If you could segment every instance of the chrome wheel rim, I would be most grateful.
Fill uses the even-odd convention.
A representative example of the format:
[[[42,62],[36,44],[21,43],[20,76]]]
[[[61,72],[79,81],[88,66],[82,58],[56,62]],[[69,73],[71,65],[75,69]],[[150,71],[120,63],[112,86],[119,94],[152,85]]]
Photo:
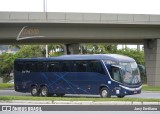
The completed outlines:
[[[35,95],[37,94],[37,89],[35,88],[33,89],[32,90],[32,94]]]
[[[47,93],[47,90],[45,88],[43,89],[42,89],[41,93],[44,97]]]
[[[101,93],[102,97],[107,97],[108,93],[107,90],[102,90],[102,95]]]

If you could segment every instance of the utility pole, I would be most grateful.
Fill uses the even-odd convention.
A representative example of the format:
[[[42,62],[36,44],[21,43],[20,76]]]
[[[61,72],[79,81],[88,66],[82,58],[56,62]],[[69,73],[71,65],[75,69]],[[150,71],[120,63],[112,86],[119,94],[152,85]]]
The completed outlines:
[[[137,45],[137,51],[140,51],[140,45]]]
[[[43,6],[44,12],[47,12],[47,0],[43,0]],[[46,45],[45,49],[46,47],[46,58],[48,58],[48,45]]]

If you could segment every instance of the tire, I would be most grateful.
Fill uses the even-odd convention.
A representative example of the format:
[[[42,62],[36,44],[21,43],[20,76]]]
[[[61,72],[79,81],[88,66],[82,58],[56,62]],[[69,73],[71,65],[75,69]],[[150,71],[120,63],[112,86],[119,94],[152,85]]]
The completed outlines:
[[[40,93],[38,88],[36,86],[32,86],[31,89],[31,95],[34,96],[39,96]]]
[[[58,97],[62,97],[66,94],[64,93],[57,93],[56,96]]]
[[[110,98],[111,96],[111,94],[109,90],[107,89],[109,88],[103,87],[100,91],[100,96],[103,98],[107,98],[105,97]]]
[[[48,92],[48,88],[46,86],[42,86],[40,90],[40,92],[41,96],[45,97],[50,95]]]
[[[125,95],[117,95],[118,98],[124,98]]]
[[[53,97],[54,95],[54,93],[48,93],[47,97],[48,96],[49,97]]]

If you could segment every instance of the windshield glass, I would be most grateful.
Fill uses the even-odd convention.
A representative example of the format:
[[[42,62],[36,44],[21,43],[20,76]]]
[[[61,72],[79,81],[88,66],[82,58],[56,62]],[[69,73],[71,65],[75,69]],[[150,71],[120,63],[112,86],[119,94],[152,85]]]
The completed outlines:
[[[126,84],[136,84],[141,82],[139,70],[137,65],[136,62],[132,62],[130,63],[120,63],[120,65],[122,69],[122,81]]]

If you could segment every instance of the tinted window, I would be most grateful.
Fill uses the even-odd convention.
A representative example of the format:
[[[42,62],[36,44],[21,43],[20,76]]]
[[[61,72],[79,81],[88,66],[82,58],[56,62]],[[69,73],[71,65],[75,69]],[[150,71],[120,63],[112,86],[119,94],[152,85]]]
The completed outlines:
[[[74,66],[75,72],[86,72],[87,70],[87,62],[85,61],[76,61],[75,63],[74,61]]]
[[[99,72],[97,73],[105,74],[105,72],[100,62],[98,61],[90,61],[88,67],[89,65],[88,71],[91,72]]]
[[[34,71],[39,72],[44,72],[45,70],[45,63],[43,62],[37,62],[36,65],[36,70]]]
[[[92,72],[98,72],[98,66],[99,62],[97,61],[90,61],[89,64],[89,71]]]
[[[59,72],[60,71],[59,68],[59,62],[49,62],[48,65],[48,72]]]
[[[71,67],[70,69],[71,65],[70,67],[70,62],[61,62],[61,71],[64,72],[71,72]]]
[[[26,62],[25,69],[26,70],[31,72],[35,72],[35,67],[36,69],[35,64],[34,62]]]
[[[22,72],[23,68],[23,63],[21,62],[16,62],[15,65],[15,70],[21,72]]]

